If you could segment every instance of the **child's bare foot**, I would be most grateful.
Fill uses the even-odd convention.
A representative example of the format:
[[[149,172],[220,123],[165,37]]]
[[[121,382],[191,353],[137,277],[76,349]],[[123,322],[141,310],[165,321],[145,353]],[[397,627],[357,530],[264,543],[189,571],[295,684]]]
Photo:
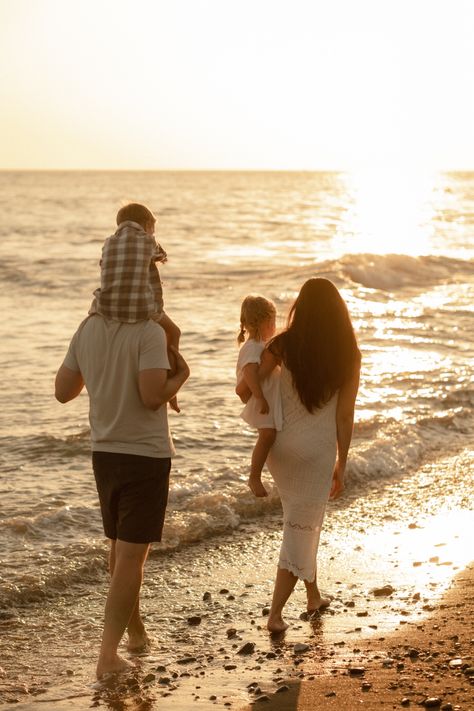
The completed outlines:
[[[289,626],[288,624],[284,622],[281,616],[272,616],[270,615],[268,619],[267,626],[268,631],[274,634],[277,633],[281,633],[287,630]]]
[[[248,485],[253,494],[257,497],[264,497],[268,496],[268,493],[263,485],[261,480],[258,475],[250,475],[248,481]]]
[[[177,397],[175,396],[169,400],[169,404],[171,408],[172,409],[178,413],[180,412],[180,409],[178,405]]]
[[[116,654],[111,657],[106,659],[104,658],[99,658],[96,670],[97,680],[108,674],[116,674],[127,671],[136,666],[119,655]]]

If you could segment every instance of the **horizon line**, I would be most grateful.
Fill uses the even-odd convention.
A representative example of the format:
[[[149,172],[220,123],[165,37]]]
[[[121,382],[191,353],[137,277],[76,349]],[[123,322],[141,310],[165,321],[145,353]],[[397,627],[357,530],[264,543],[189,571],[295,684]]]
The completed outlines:
[[[116,172],[163,173],[336,173],[341,174],[346,173],[361,172],[361,170],[380,170],[382,166],[378,165],[370,166],[365,166],[349,168],[313,168],[315,169],[303,168],[299,169],[295,168],[61,168],[57,167],[45,168],[8,168],[0,167],[0,173],[55,172]],[[474,166],[470,168],[458,168],[426,167],[427,171],[439,173],[474,173]],[[400,167],[399,164],[395,164],[388,163],[386,168]],[[411,167],[407,166],[407,170]]]

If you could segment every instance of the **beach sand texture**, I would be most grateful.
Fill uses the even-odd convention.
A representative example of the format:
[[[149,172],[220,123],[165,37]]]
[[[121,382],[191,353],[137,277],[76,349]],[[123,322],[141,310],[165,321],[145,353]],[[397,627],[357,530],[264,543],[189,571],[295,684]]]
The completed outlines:
[[[474,456],[467,450],[456,457],[422,467],[413,478],[375,488],[363,501],[349,494],[346,500],[331,504],[321,548],[319,579],[323,590],[335,596],[330,610],[311,621],[300,619],[305,607],[301,584],[287,606],[290,628],[284,637],[272,638],[265,630],[265,613],[270,603],[275,560],[279,544],[279,513],[241,525],[237,532],[169,555],[151,557],[143,593],[146,622],[155,644],[149,654],[136,658],[137,672],[101,685],[92,682],[96,647],[95,635],[84,635],[84,620],[98,635],[106,586],[105,575],[93,594],[77,590],[75,599],[46,602],[26,611],[20,627],[3,619],[1,630],[15,640],[13,649],[23,648],[21,660],[8,654],[0,687],[4,703],[26,711],[40,703],[50,709],[121,708],[176,709],[230,707],[240,709],[266,695],[273,704],[298,703],[294,708],[311,709],[311,698],[344,710],[348,693],[359,693],[364,681],[373,685],[362,697],[363,705],[388,699],[418,703],[424,693],[469,710],[471,686],[462,669],[449,667],[450,660],[460,657],[469,666],[472,660],[472,535],[472,494],[459,486],[459,480],[473,484]],[[366,671],[354,680],[349,668],[363,666]],[[390,585],[394,592],[378,595],[372,592]],[[405,659],[412,648],[419,652],[416,658]],[[458,576],[451,595],[452,575]],[[348,521],[359,522],[348,531]],[[284,684],[290,691],[276,692]],[[239,652],[249,644],[249,654]]]
[[[272,699],[279,683],[290,686],[276,697],[303,700],[313,687],[303,683],[312,675],[319,685],[337,680],[355,689],[367,679],[373,686],[360,697],[366,705],[384,690],[371,676],[380,666],[371,649],[388,658],[406,629],[418,636],[417,625],[439,624],[448,654],[456,650],[445,626],[434,620],[455,576],[459,591],[468,585],[462,573],[472,559],[472,534],[474,299],[474,174],[464,173],[422,177],[386,175],[352,177],[333,173],[19,173],[0,173],[0,201],[4,218],[0,227],[0,307],[3,313],[0,455],[0,707],[28,709],[176,709],[245,708],[259,696],[253,684]],[[116,206],[131,199],[146,202],[159,216],[157,237],[170,256],[162,270],[166,309],[183,330],[182,347],[192,374],[180,397],[181,415],[169,415],[178,454],[174,461],[163,545],[155,546],[146,568],[143,609],[154,643],[149,655],[137,658],[137,673],[108,687],[94,686],[94,669],[107,587],[106,550],[90,463],[86,394],[64,407],[52,398],[54,374],[98,284],[100,247],[112,230]],[[318,274],[332,279],[348,303],[364,357],[346,491],[341,500],[329,505],[321,540],[319,568],[321,590],[335,596],[330,610],[313,623],[303,620],[304,596],[301,584],[288,604],[289,631],[282,640],[271,640],[265,630],[265,611],[270,602],[281,533],[280,506],[275,490],[266,501],[256,501],[246,489],[249,458],[256,435],[237,418],[240,406],[234,394],[237,329],[241,298],[256,290],[277,303],[280,324],[304,280]],[[471,691],[462,669],[429,671],[453,686],[460,680]],[[362,680],[347,676],[348,665],[361,662],[369,669]],[[470,708],[464,692],[443,695],[443,701]],[[390,595],[377,597],[370,590],[388,584],[395,589]],[[429,639],[419,655],[423,671],[432,662],[423,660]],[[392,668],[382,666],[380,674],[395,674],[397,659]],[[338,698],[320,695],[323,703],[336,705]],[[454,625],[459,608],[446,608]],[[470,660],[461,636],[463,665]],[[310,647],[295,655],[296,644]],[[249,654],[237,653],[247,642]]]

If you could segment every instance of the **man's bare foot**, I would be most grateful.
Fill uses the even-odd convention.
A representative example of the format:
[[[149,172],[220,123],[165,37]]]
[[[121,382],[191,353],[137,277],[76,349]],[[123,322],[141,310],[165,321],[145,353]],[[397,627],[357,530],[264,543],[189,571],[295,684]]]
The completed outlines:
[[[116,654],[106,659],[99,658],[97,665],[96,672],[97,679],[101,679],[105,674],[116,674],[127,671],[135,666],[135,665],[117,654]]]
[[[180,410],[176,396],[175,396],[169,400],[169,404],[171,408],[172,409],[178,413],[180,412]]]
[[[253,494],[257,497],[264,497],[268,496],[268,493],[263,485],[261,480],[259,476],[251,475],[248,480],[248,485]]]
[[[273,617],[271,615],[268,619],[267,626],[268,631],[274,634],[277,633],[281,633],[287,630],[289,626],[288,624],[284,622],[281,616],[277,616]]]

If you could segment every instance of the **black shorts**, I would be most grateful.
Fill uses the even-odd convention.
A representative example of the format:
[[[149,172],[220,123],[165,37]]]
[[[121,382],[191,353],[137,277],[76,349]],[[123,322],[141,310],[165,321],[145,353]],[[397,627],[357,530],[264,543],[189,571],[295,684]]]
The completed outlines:
[[[91,456],[101,510],[105,535],[109,538],[132,543],[149,543],[161,540],[168,495],[171,458],[154,458],[129,454],[102,452],[94,451]]]

